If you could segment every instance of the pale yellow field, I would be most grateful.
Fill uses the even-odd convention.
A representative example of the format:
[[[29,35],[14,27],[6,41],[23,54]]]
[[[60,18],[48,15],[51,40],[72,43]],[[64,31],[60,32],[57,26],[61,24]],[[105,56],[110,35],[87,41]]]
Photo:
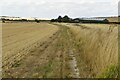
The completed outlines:
[[[58,27],[57,27],[53,25],[51,25],[47,23],[39,23],[41,24],[33,23],[6,23],[2,25],[2,32],[3,30],[2,37],[3,41],[2,39],[3,46],[2,44],[3,56],[3,65],[7,65],[9,60],[10,63],[12,63],[13,58],[20,58],[24,55],[28,53],[30,50],[30,49],[34,48],[37,44],[41,43],[46,40],[56,32],[58,31]]]
[[[109,22],[120,22],[120,17],[110,17],[108,18],[107,18]]]

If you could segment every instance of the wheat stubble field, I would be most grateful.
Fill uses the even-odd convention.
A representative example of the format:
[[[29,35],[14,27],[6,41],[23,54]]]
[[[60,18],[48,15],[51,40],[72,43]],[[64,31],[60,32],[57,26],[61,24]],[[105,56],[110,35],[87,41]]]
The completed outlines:
[[[118,66],[117,61],[118,63],[118,29],[117,25],[113,24],[92,24],[70,23],[48,23],[43,22],[39,23],[4,23],[2,26],[2,32],[3,30],[2,37],[2,47],[3,55],[2,53],[3,67],[3,77],[24,78],[76,78],[113,78],[117,77],[118,73],[117,72]]]

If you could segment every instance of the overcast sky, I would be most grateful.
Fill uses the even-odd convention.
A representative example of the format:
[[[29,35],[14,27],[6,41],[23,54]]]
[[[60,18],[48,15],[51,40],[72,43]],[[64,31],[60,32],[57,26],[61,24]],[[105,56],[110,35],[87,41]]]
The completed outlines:
[[[120,0],[0,0],[0,15],[3,16],[13,16],[28,17],[32,17],[49,18],[55,18],[59,16],[57,15],[69,15],[71,17],[84,17],[101,16],[117,16],[118,14],[118,1]]]

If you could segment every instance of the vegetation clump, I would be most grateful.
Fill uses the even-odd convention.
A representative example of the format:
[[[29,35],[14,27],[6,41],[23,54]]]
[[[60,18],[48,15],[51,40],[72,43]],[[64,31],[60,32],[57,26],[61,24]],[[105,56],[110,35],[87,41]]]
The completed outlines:
[[[60,16],[59,15],[57,19],[51,19],[51,22],[73,22],[73,19],[69,17],[66,15],[64,17]]]
[[[113,64],[109,66],[103,71],[103,72],[97,75],[97,77],[104,78],[111,78],[116,77],[117,79],[118,73],[118,64]]]

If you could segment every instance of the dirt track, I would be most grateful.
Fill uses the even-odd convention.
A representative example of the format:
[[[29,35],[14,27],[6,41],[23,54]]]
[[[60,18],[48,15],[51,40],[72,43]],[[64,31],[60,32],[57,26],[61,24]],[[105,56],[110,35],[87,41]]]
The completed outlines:
[[[3,77],[59,77],[78,77],[80,76],[75,73],[76,70],[74,64],[77,65],[76,60],[74,62],[74,60],[72,61],[71,59],[75,58],[69,54],[72,49],[72,40],[73,40],[70,33],[69,28],[62,26],[62,28],[60,28],[60,25],[51,25],[54,26],[58,26],[56,27],[60,29],[55,31],[53,30],[50,34],[50,29],[49,31],[47,30],[44,32],[48,31],[48,33],[43,33],[38,30],[34,32],[34,27],[29,28],[32,30],[32,34],[31,31],[29,30],[25,30],[25,32],[21,32],[21,31],[17,33],[17,31],[18,29],[12,31],[16,31],[11,34],[7,35],[10,32],[8,31],[7,33],[7,31],[2,34],[4,35],[3,37],[4,41],[3,48],[4,53],[3,57],[4,61],[3,63],[4,73]],[[32,40],[33,38],[33,43],[27,47],[23,49],[17,53],[17,50],[22,47],[26,45],[26,43],[31,41]],[[25,39],[23,40],[22,39],[18,39],[18,35],[23,36],[19,34],[24,34],[22,33],[27,33],[21,38],[27,38]],[[14,53],[7,55],[10,49],[10,47],[15,50]],[[21,43],[24,44],[16,48],[16,47],[12,47],[15,45],[17,46]],[[7,40],[9,40],[13,38],[13,37],[17,37],[11,41],[7,42]],[[40,38],[44,39],[42,36],[46,38],[46,40],[41,40]],[[13,44],[9,47],[10,46],[6,46],[10,44]],[[55,71],[58,71],[58,74],[55,73]],[[29,34],[31,34],[30,36],[25,36]],[[24,29],[23,30],[27,28],[20,27]],[[41,37],[39,38],[37,37],[41,35]],[[4,30],[6,28],[6,27],[2,29]],[[43,34],[38,34],[39,32]],[[22,42],[20,43],[18,44],[17,43],[18,42]],[[34,26],[35,25],[31,25],[29,26]],[[49,27],[45,28],[48,29],[49,29]],[[33,37],[31,40],[30,37]],[[26,40],[27,39],[29,39],[30,41]],[[51,24],[47,24],[47,26],[49,25]],[[23,43],[22,43],[24,41],[27,41]],[[35,39],[37,39],[38,40],[34,40]],[[7,43],[5,43],[6,40]],[[71,64],[68,63],[72,62],[71,63]],[[17,34],[14,33],[16,32]],[[75,54],[70,54],[73,55]],[[17,36],[15,36],[16,34]],[[34,44],[34,48],[33,46]],[[11,51],[13,51],[12,49]]]

